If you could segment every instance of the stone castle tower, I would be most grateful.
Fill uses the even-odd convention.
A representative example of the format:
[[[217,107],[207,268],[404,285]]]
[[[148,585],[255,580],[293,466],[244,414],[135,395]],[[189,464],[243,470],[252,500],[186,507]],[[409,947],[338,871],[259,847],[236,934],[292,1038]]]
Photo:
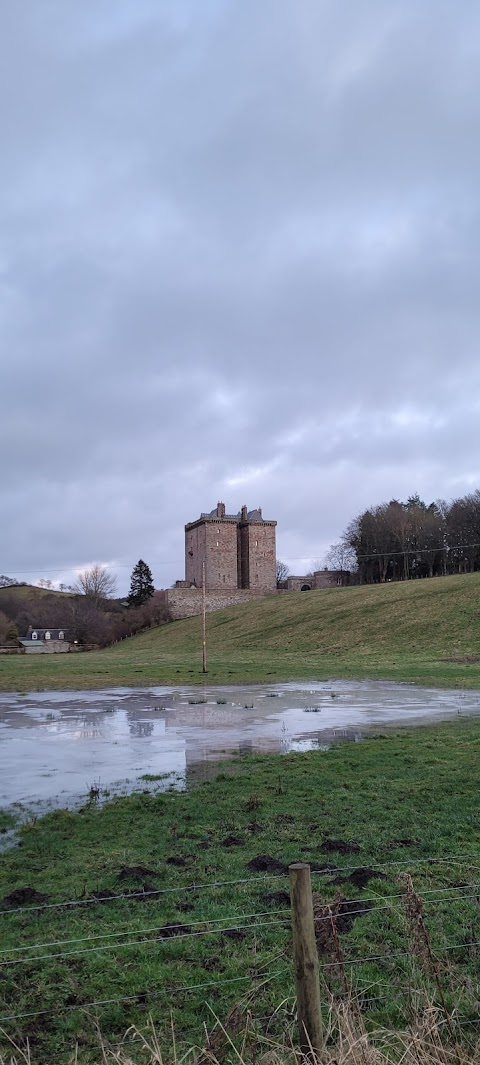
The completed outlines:
[[[225,505],[219,501],[216,508],[209,513],[202,513],[199,519],[185,525],[185,583],[200,588],[202,584],[202,569],[205,562],[206,591],[248,589],[266,594],[276,591],[276,550],[275,535],[276,521],[263,520],[261,508],[249,512],[245,505],[237,515],[225,514]]]

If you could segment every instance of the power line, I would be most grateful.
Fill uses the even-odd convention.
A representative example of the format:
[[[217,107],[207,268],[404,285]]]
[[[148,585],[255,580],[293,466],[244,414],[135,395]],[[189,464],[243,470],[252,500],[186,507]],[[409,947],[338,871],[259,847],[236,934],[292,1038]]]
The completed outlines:
[[[409,548],[395,551],[374,549],[370,552],[360,555],[355,552],[357,560],[362,560],[374,558],[403,556],[411,554],[438,553],[472,549],[480,547],[480,541],[476,542],[450,545],[445,544],[441,545]],[[85,563],[64,563],[51,568],[45,568],[25,569],[20,566],[8,565],[4,568],[24,574],[51,573],[58,573],[64,571],[80,571],[89,565]],[[150,566],[174,565],[178,566],[184,564],[184,557],[172,559],[150,559]],[[307,562],[312,560],[317,552],[313,551],[307,556],[283,556],[282,561],[288,562],[301,561]],[[101,567],[107,570],[132,569],[136,563],[114,563]]]

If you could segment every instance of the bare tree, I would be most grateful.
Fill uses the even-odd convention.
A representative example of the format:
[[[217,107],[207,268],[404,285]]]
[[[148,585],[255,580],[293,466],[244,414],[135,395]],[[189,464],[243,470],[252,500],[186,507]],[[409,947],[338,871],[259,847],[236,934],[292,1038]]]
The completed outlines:
[[[276,561],[276,577],[277,587],[286,581],[289,575],[289,568],[286,563],[278,559]]]
[[[107,569],[100,564],[95,563],[88,569],[80,573],[74,586],[74,591],[78,594],[84,595],[89,598],[95,606],[100,606],[106,600],[114,597],[116,590],[116,579],[114,575],[109,573]]]
[[[323,560],[323,568],[344,573],[356,571],[356,559],[355,552],[351,546],[341,541],[331,545]]]

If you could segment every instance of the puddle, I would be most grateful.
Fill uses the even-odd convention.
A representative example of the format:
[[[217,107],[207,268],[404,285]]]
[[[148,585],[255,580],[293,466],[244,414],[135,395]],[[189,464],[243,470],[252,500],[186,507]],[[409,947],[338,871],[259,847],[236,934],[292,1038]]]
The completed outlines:
[[[72,805],[94,788],[95,798],[143,787],[183,786],[186,780],[197,777],[202,764],[247,752],[285,752],[327,747],[334,741],[357,741],[369,731],[405,722],[418,723],[480,712],[480,693],[424,689],[379,682],[337,681],[213,688],[160,687],[144,690],[120,688],[97,692],[49,692],[0,694],[0,808],[38,804],[43,808]]]

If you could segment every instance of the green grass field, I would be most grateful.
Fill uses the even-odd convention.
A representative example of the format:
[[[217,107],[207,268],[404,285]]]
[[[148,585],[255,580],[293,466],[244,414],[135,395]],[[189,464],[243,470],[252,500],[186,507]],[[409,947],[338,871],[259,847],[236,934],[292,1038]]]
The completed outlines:
[[[359,993],[367,1025],[402,1029],[414,1002],[439,1001],[439,989],[422,957],[415,952],[405,915],[403,874],[409,873],[424,900],[425,922],[439,963],[441,990],[450,1009],[455,1009],[462,1038],[477,1038],[479,966],[478,946],[480,827],[478,808],[480,720],[458,721],[389,735],[320,752],[271,757],[243,757],[221,765],[210,778],[182,793],[138,794],[109,802],[102,810],[89,802],[80,812],[60,811],[30,822],[21,832],[21,845],[4,853],[0,867],[0,1028],[23,1045],[28,1037],[34,1065],[63,1065],[78,1038],[80,1065],[97,1062],[95,1019],[107,1040],[118,1041],[131,1022],[143,1027],[151,1014],[165,1050],[170,1044],[172,1021],[179,1041],[204,1042],[203,1024],[214,1028],[213,1012],[230,1026],[249,1009],[259,1030],[279,1039],[292,1022],[293,988],[287,876],[265,860],[281,863],[304,860],[341,871],[313,874],[314,886],[324,902],[333,902],[339,891],[355,913],[338,931],[348,987]],[[329,942],[320,945],[322,997],[343,990]],[[10,893],[28,888],[43,894],[39,910],[25,908],[25,896]],[[143,889],[164,894],[107,899]],[[55,908],[54,903],[79,899],[81,905]],[[0,1033],[0,1052],[7,1046]]]
[[[480,573],[395,584],[332,589],[274,596],[212,614],[207,617],[208,637],[208,683],[243,683],[301,678],[358,677],[383,678],[437,686],[480,688]],[[97,688],[125,685],[196,683],[202,681],[200,618],[193,618],[156,629],[101,651],[66,655],[0,656],[0,690]]]

